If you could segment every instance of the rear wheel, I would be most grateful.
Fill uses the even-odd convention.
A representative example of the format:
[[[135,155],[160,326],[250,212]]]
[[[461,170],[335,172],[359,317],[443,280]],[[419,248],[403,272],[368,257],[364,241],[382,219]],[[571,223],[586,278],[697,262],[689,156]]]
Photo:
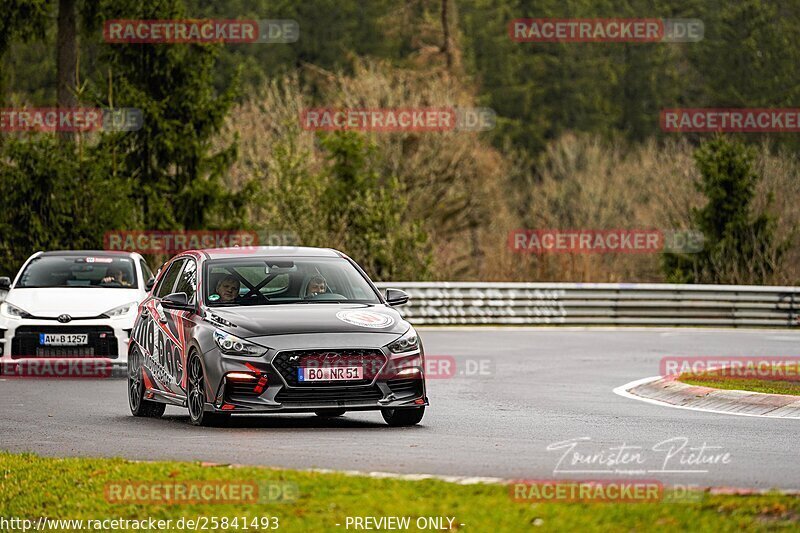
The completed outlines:
[[[331,418],[343,416],[347,411],[344,409],[326,409],[324,410],[319,410],[315,411],[316,415],[323,418]]]
[[[130,410],[134,417],[148,417],[157,418],[162,416],[165,411],[166,405],[162,403],[146,400],[144,398],[145,389],[143,377],[143,359],[137,348],[134,348],[129,355],[128,364],[128,394]]]
[[[206,411],[205,377],[200,359],[197,355],[192,355],[189,360],[188,369],[187,403],[191,424],[199,426],[208,426],[217,425],[227,420],[228,418],[227,414],[220,414]]]
[[[382,409],[382,415],[387,424],[394,427],[412,426],[417,424],[422,420],[425,411],[425,407],[419,407],[417,408],[408,408]]]

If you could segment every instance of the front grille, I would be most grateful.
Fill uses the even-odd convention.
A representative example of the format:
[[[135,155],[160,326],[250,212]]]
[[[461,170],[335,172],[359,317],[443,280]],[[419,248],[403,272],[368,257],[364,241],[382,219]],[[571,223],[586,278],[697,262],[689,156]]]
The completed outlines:
[[[306,350],[284,351],[277,354],[273,361],[273,365],[291,387],[317,387],[351,385],[369,385],[386,362],[386,357],[380,350],[372,349],[347,349],[345,350]],[[298,382],[298,367],[312,367],[316,368],[329,367],[346,367],[359,366],[363,367],[364,379],[359,380],[337,381]]]
[[[118,350],[117,341],[112,328],[101,326],[21,326],[15,331],[10,355],[15,359],[30,357],[57,358],[67,358],[100,357],[114,359],[118,358]],[[42,346],[39,341],[41,333],[88,334],[88,344],[83,346]]]
[[[338,389],[326,388],[313,388],[291,389],[284,387],[276,396],[275,400],[280,403],[285,404],[299,403],[312,404],[333,403],[338,405],[344,402],[356,402],[361,403],[376,402],[384,396],[376,385],[371,387],[343,387]]]
[[[407,378],[405,379],[400,379],[388,380],[387,384],[393,393],[397,395],[405,395],[409,393],[413,393],[417,395],[422,395],[422,380],[419,378]]]

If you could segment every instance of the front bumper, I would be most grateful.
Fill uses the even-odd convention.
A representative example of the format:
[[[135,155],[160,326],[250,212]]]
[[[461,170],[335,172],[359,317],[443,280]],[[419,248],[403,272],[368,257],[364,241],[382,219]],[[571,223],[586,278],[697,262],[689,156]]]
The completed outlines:
[[[420,407],[428,405],[424,372],[424,356],[421,350],[416,354],[398,356],[390,353],[385,348],[339,347],[324,349],[325,353],[339,352],[350,358],[351,363],[343,362],[342,366],[356,365],[360,359],[365,368],[373,368],[365,371],[365,379],[347,382],[300,383],[292,377],[303,358],[294,366],[288,368],[285,355],[303,352],[319,352],[324,350],[271,350],[262,358],[251,358],[223,356],[215,349],[206,356],[206,362],[219,363],[208,375],[217,376],[212,382],[216,384],[211,396],[215,399],[205,407],[210,411],[245,413],[293,412],[310,412],[328,409],[344,409],[350,411],[376,410],[388,408]]]
[[[93,362],[104,361],[112,368],[111,375],[116,376],[124,375],[127,364],[129,337],[136,316],[127,316],[122,318],[105,319],[75,320],[66,324],[62,324],[55,320],[0,318],[0,374],[11,374],[3,370],[12,368],[16,375],[21,375],[19,369],[32,369],[37,366],[58,370],[54,376],[61,375],[59,369],[77,368],[75,364],[68,365],[77,361]],[[46,347],[39,342],[40,333],[67,333],[88,334],[89,345],[71,347]],[[66,378],[71,370],[65,370]],[[41,375],[48,376],[46,371]]]

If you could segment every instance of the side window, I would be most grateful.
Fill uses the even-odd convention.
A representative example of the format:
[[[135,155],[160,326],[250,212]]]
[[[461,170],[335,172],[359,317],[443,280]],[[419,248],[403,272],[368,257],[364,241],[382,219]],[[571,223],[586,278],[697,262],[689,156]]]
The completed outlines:
[[[189,303],[194,303],[197,284],[197,266],[195,260],[189,259],[185,261],[185,266],[178,280],[178,284],[173,292],[186,292]]]
[[[162,298],[173,292],[173,288],[183,265],[185,260],[181,259],[172,263],[167,271],[163,276],[159,284],[154,293],[157,298]]]
[[[142,287],[146,284],[149,279],[153,277],[153,273],[145,261],[140,260],[140,265],[142,272],[143,279],[142,282]]]

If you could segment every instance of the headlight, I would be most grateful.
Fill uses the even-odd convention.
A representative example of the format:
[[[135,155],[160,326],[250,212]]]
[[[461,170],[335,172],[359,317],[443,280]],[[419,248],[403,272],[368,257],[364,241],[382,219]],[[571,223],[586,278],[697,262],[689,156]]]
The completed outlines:
[[[104,313],[102,313],[110,318],[114,318],[122,316],[128,314],[132,309],[136,309],[138,306],[138,302],[132,302],[114,308]]]
[[[398,354],[418,351],[420,345],[418,336],[414,328],[410,328],[401,338],[388,345],[389,350],[393,353]]]
[[[264,347],[260,346],[225,332],[218,329],[214,331],[214,339],[221,352],[228,355],[249,356],[255,357],[264,355],[268,350]]]
[[[6,302],[0,305],[0,311],[3,315],[8,317],[17,319],[22,318],[27,318],[32,316],[31,314],[24,310],[12,304]]]

